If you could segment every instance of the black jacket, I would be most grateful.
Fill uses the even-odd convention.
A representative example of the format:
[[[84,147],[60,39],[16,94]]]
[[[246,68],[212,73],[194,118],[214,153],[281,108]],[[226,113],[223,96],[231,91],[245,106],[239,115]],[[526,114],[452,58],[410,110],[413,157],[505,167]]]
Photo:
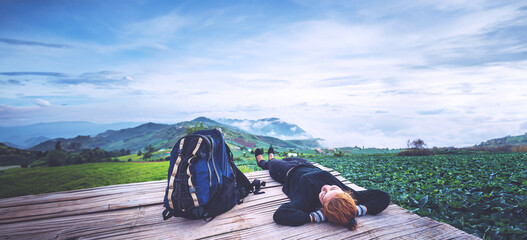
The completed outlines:
[[[299,226],[311,222],[308,214],[322,207],[318,197],[323,185],[337,185],[342,189],[352,193],[352,197],[356,200],[356,204],[367,206],[367,214],[376,214],[382,211],[388,206],[390,199],[388,194],[379,190],[375,190],[355,191],[344,184],[329,172],[313,167],[300,166],[291,170],[283,187],[283,192],[290,198],[291,202],[283,204],[275,211],[273,218],[276,223],[291,226]]]

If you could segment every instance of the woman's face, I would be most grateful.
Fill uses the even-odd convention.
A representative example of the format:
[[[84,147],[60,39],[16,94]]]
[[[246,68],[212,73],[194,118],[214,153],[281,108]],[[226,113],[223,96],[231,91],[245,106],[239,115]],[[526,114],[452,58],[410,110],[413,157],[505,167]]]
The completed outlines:
[[[325,203],[330,201],[336,194],[341,193],[344,191],[339,187],[335,185],[325,185],[321,188],[321,192],[319,194],[319,199],[322,205],[326,204]]]

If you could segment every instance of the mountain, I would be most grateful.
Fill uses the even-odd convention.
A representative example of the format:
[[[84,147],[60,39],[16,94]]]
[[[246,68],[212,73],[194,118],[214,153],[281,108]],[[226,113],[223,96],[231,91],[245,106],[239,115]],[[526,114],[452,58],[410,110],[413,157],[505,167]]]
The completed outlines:
[[[249,133],[257,135],[269,136],[278,138],[283,139],[307,139],[312,138],[309,134],[299,127],[299,126],[282,121],[278,118],[267,118],[255,120],[237,119],[231,119],[221,118],[217,120],[218,122],[233,126],[243,130]]]
[[[17,165],[27,165],[32,162],[36,158],[38,153],[30,151],[18,149],[4,145],[6,144],[0,143],[0,166]]]
[[[203,124],[203,128],[221,128],[228,143],[235,146],[252,148],[257,147],[267,147],[272,144],[277,147],[292,148],[306,148],[319,147],[318,139],[288,140],[281,140],[274,137],[254,135],[239,129],[239,128],[220,123],[204,117],[200,117],[193,120],[170,125],[169,124],[147,123],[133,128],[129,128],[118,130],[108,130],[93,137],[89,136],[78,136],[74,138],[58,138],[43,142],[29,149],[31,150],[44,151],[54,149],[57,142],[60,141],[62,149],[69,150],[77,150],[83,148],[94,148],[98,147],[110,151],[124,149],[129,149],[133,152],[141,150],[146,146],[151,145],[157,149],[166,148],[172,148],[178,139],[186,135],[187,128],[194,127],[198,124]]]
[[[83,136],[80,135],[74,138],[58,138],[46,141],[30,148],[30,150],[43,151],[54,149],[57,142],[60,141],[62,149],[69,150],[77,150],[81,148],[94,148],[98,147],[110,151],[124,149],[129,149],[134,151],[143,149],[143,147],[150,145],[156,145],[166,137],[166,135],[173,132],[173,127],[167,124],[147,123],[133,128],[129,128],[118,130],[109,130],[92,137],[87,135]]]
[[[512,136],[508,136],[500,138],[492,139],[481,143],[481,144],[475,146],[478,147],[497,147],[510,145],[511,146],[527,145],[527,133],[523,134],[525,135]]]
[[[138,126],[141,123],[128,122],[124,122],[108,124],[99,124],[88,122],[76,121],[78,122],[70,121],[71,122],[66,121],[64,122],[60,122],[40,123],[31,125],[7,127],[0,127],[0,142],[9,143],[7,145],[19,148],[28,148],[46,140],[60,137],[65,138],[74,137],[78,135],[94,135],[110,129],[120,129]]]

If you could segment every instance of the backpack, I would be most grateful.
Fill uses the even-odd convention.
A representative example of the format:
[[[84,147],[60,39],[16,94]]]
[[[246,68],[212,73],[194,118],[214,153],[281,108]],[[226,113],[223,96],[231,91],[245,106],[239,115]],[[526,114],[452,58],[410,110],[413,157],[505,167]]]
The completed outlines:
[[[249,193],[259,194],[260,187],[266,184],[255,179],[252,184],[245,175],[234,164],[233,155],[218,129],[197,131],[178,140],[170,153],[170,165],[168,171],[168,183],[165,191],[163,219],[166,220],[173,216],[210,221],[216,216],[229,210],[237,204],[240,204]]]

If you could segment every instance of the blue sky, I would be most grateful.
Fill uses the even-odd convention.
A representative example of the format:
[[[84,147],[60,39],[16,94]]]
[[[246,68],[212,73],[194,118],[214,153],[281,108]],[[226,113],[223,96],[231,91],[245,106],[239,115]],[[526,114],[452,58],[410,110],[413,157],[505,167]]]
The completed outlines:
[[[491,138],[524,134],[527,130],[527,4],[521,1],[409,1],[166,1],[4,1],[0,1],[0,126],[23,125],[40,122],[65,121],[89,121],[103,123],[127,121],[173,123],[192,119],[196,117],[253,119],[276,117],[298,125],[313,136],[323,138],[327,146],[351,146],[404,147],[408,139],[422,138],[431,146],[469,146]]]

